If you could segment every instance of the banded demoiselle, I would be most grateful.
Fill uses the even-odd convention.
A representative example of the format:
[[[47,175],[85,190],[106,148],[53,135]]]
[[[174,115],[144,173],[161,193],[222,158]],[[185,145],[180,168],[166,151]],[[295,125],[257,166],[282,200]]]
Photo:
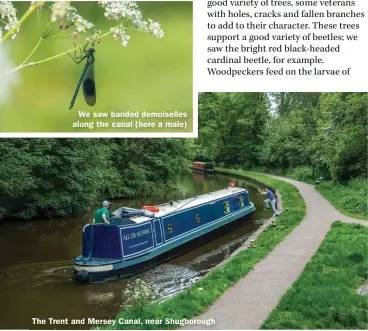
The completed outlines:
[[[76,63],[78,64],[85,60],[86,60],[85,66],[82,73],[77,86],[70,104],[70,110],[73,106],[79,91],[81,85],[82,85],[84,97],[87,104],[91,106],[95,105],[96,101],[96,93],[95,80],[94,69],[95,55],[94,57],[95,49],[93,48],[88,49],[90,50],[84,51],[85,55],[84,56],[80,56],[78,61],[69,54]]]

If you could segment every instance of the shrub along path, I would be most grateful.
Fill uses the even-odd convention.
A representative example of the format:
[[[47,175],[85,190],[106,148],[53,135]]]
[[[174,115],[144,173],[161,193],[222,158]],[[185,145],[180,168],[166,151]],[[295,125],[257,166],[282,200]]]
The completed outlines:
[[[255,266],[253,270],[231,288],[204,313],[196,318],[201,319],[215,318],[217,324],[207,327],[201,325],[201,329],[259,329],[267,317],[276,306],[283,295],[299,276],[316,251],[330,229],[332,223],[337,220],[348,223],[355,223],[368,226],[366,221],[351,218],[340,213],[311,185],[290,179],[277,176],[271,176],[289,183],[297,188],[305,201],[307,208],[307,213],[304,219],[271,253]],[[194,325],[185,327],[187,329],[199,329]]]

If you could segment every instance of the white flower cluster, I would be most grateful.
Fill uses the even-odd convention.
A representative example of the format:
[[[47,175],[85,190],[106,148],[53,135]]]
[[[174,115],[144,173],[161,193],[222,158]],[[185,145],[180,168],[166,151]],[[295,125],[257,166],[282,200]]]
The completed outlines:
[[[133,283],[129,282],[125,290],[123,290],[124,306],[126,308],[130,308],[134,306],[138,306],[142,307],[147,305],[155,299],[154,291],[151,286],[147,283],[140,279],[136,279]]]
[[[73,38],[78,38],[78,33],[82,33],[86,32],[94,27],[92,23],[86,20],[80,15],[77,13],[77,9],[70,5],[70,1],[55,1],[51,6],[52,11],[51,20],[53,22],[59,21],[63,27],[71,26],[75,26],[76,31],[72,34]]]
[[[53,22],[64,18],[67,12],[70,7],[70,1],[56,1],[58,2],[54,2],[51,6],[52,11],[51,20]]]
[[[126,34],[125,27],[121,22],[123,21],[125,23],[131,22],[135,29],[142,30],[150,33],[158,38],[162,38],[164,35],[164,33],[159,22],[156,22],[149,18],[148,21],[144,21],[142,13],[136,1],[99,1],[98,3],[101,7],[105,9],[105,17],[109,20],[114,20],[118,22],[117,26],[111,29],[114,33],[113,35],[114,39],[121,40],[123,46],[126,46],[130,38],[130,36]]]
[[[96,30],[92,35],[86,38],[86,42],[88,42],[93,44],[100,43],[101,40],[100,36],[101,38],[101,32],[102,34],[101,30]]]
[[[117,40],[121,39],[122,44],[124,47],[127,46],[129,39],[130,41],[130,36],[126,34],[125,29],[123,25],[119,25],[119,26],[111,28],[111,31],[113,31],[113,38]]]
[[[118,20],[122,19],[133,20],[142,20],[143,18],[142,12],[140,10],[138,4],[134,1],[102,1],[98,3],[101,7],[105,9],[105,17],[109,20]]]
[[[88,20],[83,19],[83,17],[79,15],[75,15],[75,24],[78,32],[87,32],[85,31],[92,29],[94,25],[90,22],[86,21]]]
[[[148,30],[150,33],[158,38],[162,38],[164,35],[164,33],[159,22],[154,22],[153,20],[149,19],[148,20],[149,24],[148,26]]]
[[[114,39],[120,40],[123,46],[127,46],[130,36],[126,33],[126,29],[132,28],[150,33],[158,38],[162,38],[164,33],[159,22],[153,21],[152,19],[144,20],[143,15],[136,1],[99,1],[98,3],[105,11],[104,15],[109,20],[116,21],[116,25],[112,29]],[[80,33],[84,33],[91,29],[95,26],[77,13],[77,9],[70,5],[71,1],[53,1],[51,5],[51,22],[58,23],[57,29],[53,28],[48,28],[43,35],[45,39],[53,35],[62,30],[67,30],[74,26],[75,29],[71,35],[73,39],[77,39]],[[5,27],[0,26],[0,39],[2,38],[4,30],[12,30],[19,22],[16,14],[16,10],[11,1],[6,1],[0,0],[0,22],[4,23]],[[12,34],[13,40],[19,31],[19,27]],[[91,37],[96,39],[100,36],[100,32]],[[34,4],[38,1],[33,1],[30,3]]]
[[[0,1],[0,16],[1,20],[5,20],[5,24],[6,24],[4,28],[5,30],[10,31],[14,26],[18,24],[18,19],[16,13],[16,9],[13,5],[11,1]],[[12,39],[14,39],[19,31],[19,27],[12,35]],[[2,37],[2,29],[0,26],[0,40]]]

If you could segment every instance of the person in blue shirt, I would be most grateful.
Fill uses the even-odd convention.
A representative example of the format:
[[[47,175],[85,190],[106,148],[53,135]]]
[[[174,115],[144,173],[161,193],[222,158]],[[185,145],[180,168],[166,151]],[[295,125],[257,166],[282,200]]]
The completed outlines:
[[[267,195],[268,197],[269,198],[264,201],[267,209],[268,207],[269,209],[269,204],[271,203],[272,208],[277,217],[279,214],[279,213],[276,208],[276,200],[275,196],[269,187],[266,187],[264,192],[259,189],[257,190],[263,195]]]

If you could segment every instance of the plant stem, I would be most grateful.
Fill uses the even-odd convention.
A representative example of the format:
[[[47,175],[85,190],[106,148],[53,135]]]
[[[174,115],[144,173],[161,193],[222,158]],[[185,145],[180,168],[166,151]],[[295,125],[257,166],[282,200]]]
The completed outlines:
[[[41,4],[42,3],[38,2],[34,4],[33,4],[29,7],[27,11],[21,18],[13,27],[12,29],[8,31],[0,41],[0,45],[2,43],[10,37],[23,23],[32,13],[34,10],[38,8]]]
[[[149,33],[149,31],[135,28],[133,27],[124,27],[124,29],[135,30],[136,31]]]
[[[69,50],[56,55],[36,62],[31,62],[26,64],[24,63],[13,69],[12,72],[18,71],[24,68],[31,66],[35,66],[55,59],[65,55],[72,52],[89,43],[88,41],[85,42]],[[100,36],[99,39],[101,39],[111,34],[114,31],[110,31]],[[32,51],[31,56],[33,52],[34,54],[34,51]],[[28,59],[30,56],[27,58]]]
[[[24,65],[31,57],[40,45],[43,40],[44,40],[41,36],[38,42],[34,48],[28,56],[23,62],[21,65]]]

